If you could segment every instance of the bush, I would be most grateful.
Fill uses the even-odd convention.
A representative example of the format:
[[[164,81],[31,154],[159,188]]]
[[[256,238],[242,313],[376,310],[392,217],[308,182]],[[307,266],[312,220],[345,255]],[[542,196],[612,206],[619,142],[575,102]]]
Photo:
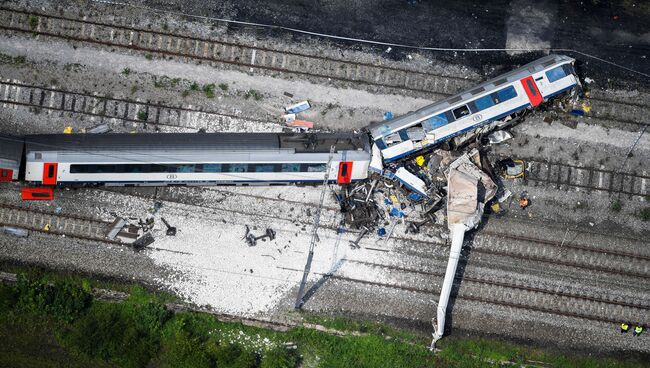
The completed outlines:
[[[218,367],[245,368],[253,368],[258,367],[258,361],[256,353],[245,351],[240,345],[232,344],[225,344],[216,348],[215,354],[216,362]]]
[[[650,207],[646,207],[640,210],[639,218],[640,217],[642,221],[646,221],[644,222],[650,221]]]
[[[18,297],[18,306],[22,309],[29,312],[48,315],[67,322],[71,322],[87,309],[90,304],[92,298],[89,291],[79,286],[73,284],[67,281],[50,284],[43,280],[32,280],[23,275],[19,275],[16,290]]]
[[[615,212],[620,212],[622,209],[622,203],[618,200],[616,200],[616,201],[612,203],[611,208],[612,211]]]
[[[162,350],[158,359],[161,367],[185,367],[190,368],[211,367],[215,365],[213,358],[206,348],[207,337],[195,331],[195,315],[181,315],[175,317],[166,324],[161,338]]]
[[[215,94],[214,92],[215,86],[214,84],[208,84],[203,86],[203,90],[207,98],[214,98]]]
[[[298,361],[298,357],[295,350],[288,350],[284,348],[278,348],[268,352],[264,354],[263,358],[259,367],[262,368],[293,368],[297,366]]]

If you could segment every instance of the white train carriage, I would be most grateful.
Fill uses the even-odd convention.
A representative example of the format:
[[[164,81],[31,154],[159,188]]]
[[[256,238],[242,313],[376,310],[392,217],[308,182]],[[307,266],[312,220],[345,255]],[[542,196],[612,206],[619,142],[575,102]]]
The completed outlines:
[[[25,179],[29,182],[46,185],[98,185],[131,186],[265,184],[323,183],[331,145],[335,147],[329,174],[329,182],[343,184],[366,178],[370,156],[369,141],[362,136],[342,134],[215,133],[207,134],[170,134],[38,135],[25,137]]]
[[[392,120],[380,122],[370,125],[368,129],[385,162],[389,162],[414,153],[425,148],[430,147],[504,118],[519,111],[537,106],[550,98],[573,88],[579,83],[573,68],[574,59],[561,55],[549,55],[475,87],[423,108]]]

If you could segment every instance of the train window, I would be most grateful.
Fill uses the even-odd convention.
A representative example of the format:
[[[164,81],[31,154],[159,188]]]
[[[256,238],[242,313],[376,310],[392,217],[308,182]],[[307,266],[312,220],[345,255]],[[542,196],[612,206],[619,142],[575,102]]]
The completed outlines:
[[[477,88],[469,92],[470,94],[475,95],[485,91],[485,88],[484,87],[481,87]]]
[[[454,117],[454,116],[451,111],[451,110],[444,112],[446,119],[447,117],[448,122],[450,123],[456,120]]]
[[[230,164],[228,170],[228,172],[246,172],[247,170],[247,165],[245,164]]]
[[[176,172],[179,173],[190,173],[194,172],[194,165],[192,164],[182,164],[176,166]]]
[[[474,101],[475,104],[479,111],[481,111],[493,106],[494,106],[494,102],[491,96],[487,95]]]
[[[376,143],[378,148],[383,150],[387,148],[387,146],[383,139],[381,138],[374,142]]]
[[[274,172],[274,164],[255,164],[253,165],[254,169],[254,172]]]
[[[415,126],[410,128],[406,129],[409,139],[416,141],[420,141],[424,139],[425,139],[425,132],[422,126]]]
[[[326,164],[306,164],[306,171],[309,172],[325,172],[326,170]]]
[[[282,164],[281,167],[281,171],[284,172],[300,172],[300,164]]]
[[[201,172],[213,173],[217,173],[222,172],[222,165],[220,164],[203,164],[203,171]]]
[[[536,88],[533,84],[530,79],[527,79],[526,82],[527,85],[529,90],[532,95],[533,96],[537,96]]]
[[[48,170],[48,176],[49,178],[53,178],[54,176],[54,172],[55,166],[53,165],[49,165]]]
[[[444,113],[443,113],[436,115],[426,120],[422,123],[422,125],[425,130],[426,131],[430,131],[438,128],[447,124],[449,122],[448,121]]]
[[[497,99],[494,103],[501,103],[509,100],[516,97],[518,95],[517,94],[513,86],[509,86],[496,92]]]
[[[398,131],[398,133],[402,141],[406,141],[409,140],[409,137],[407,133],[406,129],[401,129],[403,130]]]
[[[546,72],[546,76],[550,82],[554,82],[566,76],[566,74],[562,66],[560,66]]]
[[[147,172],[156,173],[163,173],[168,172],[170,171],[170,167],[168,165],[162,164],[151,164],[153,165],[149,165],[149,171]]]
[[[465,105],[462,106],[453,110],[453,114],[456,119],[459,119],[465,116],[470,115],[470,111],[468,107]]]
[[[467,105],[470,110],[472,114],[477,113],[479,111],[477,107],[473,101],[471,101],[467,103]]]

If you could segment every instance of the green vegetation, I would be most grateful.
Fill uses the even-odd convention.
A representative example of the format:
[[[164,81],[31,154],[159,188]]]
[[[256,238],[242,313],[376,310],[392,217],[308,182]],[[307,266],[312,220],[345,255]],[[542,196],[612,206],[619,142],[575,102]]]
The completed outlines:
[[[35,31],[38,26],[39,22],[39,18],[37,16],[31,15],[28,18],[28,22],[30,30]]]
[[[199,89],[199,85],[195,82],[193,82],[190,86],[190,90],[194,91],[198,91]]]
[[[180,81],[180,78],[170,78],[166,76],[163,76],[159,78],[158,77],[154,77],[154,86],[157,88],[165,88],[176,87]]]
[[[223,91],[227,91],[228,89],[228,84],[224,83],[221,83],[217,86]]]
[[[613,202],[610,208],[613,212],[617,212],[617,213],[621,211],[622,209],[622,203],[619,201],[621,200],[617,200]]]
[[[93,281],[77,276],[48,274],[29,272],[20,276],[16,285],[0,284],[0,366],[50,367],[55,366],[84,367],[216,367],[267,368],[321,367],[498,367],[503,361],[523,364],[534,361],[560,367],[640,367],[640,364],[602,359],[573,359],[490,340],[445,338],[441,342],[442,351],[434,355],[426,348],[430,337],[400,330],[379,323],[308,315],[303,315],[307,321],[342,331],[362,332],[341,337],[306,328],[295,328],[285,333],[220,321],[210,314],[184,312],[173,314],[163,304],[171,298],[167,295],[151,293],[138,286]],[[93,287],[111,285],[118,289],[128,289],[129,299],[120,303],[93,300],[91,293]]]
[[[12,56],[0,53],[0,63],[4,64],[15,65],[20,65],[25,64],[26,60],[25,56],[20,56],[12,57]]]
[[[124,68],[122,72],[123,75],[129,75],[131,73],[131,69],[127,67],[128,68]]]
[[[153,59],[153,55],[151,54],[146,54],[145,57],[147,60],[151,60]]]
[[[639,216],[641,219],[641,220],[645,222],[650,221],[650,207],[645,207],[639,211]]]
[[[252,97],[257,101],[261,100],[263,97],[259,91],[252,89],[251,89],[247,91],[244,96],[245,99],[248,99]]]
[[[148,116],[148,112],[146,111],[139,111],[137,114],[137,116],[138,120],[145,121],[147,120]]]
[[[215,89],[215,85],[213,84],[206,84],[208,85],[204,85],[202,89],[205,94],[207,98],[214,98],[215,94],[214,89]]]

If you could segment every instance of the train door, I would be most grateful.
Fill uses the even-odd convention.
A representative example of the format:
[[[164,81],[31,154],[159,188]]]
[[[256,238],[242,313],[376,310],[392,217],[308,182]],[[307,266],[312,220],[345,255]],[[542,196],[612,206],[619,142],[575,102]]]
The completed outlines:
[[[56,185],[57,181],[57,168],[58,164],[56,163],[44,163],[42,184],[45,185]]]
[[[9,169],[4,169],[0,168],[0,182],[5,181],[12,181],[13,174],[13,170]]]
[[[353,162],[349,161],[344,161],[346,162],[340,162],[339,167],[337,182],[339,184],[348,184],[351,182],[351,178],[352,168]]]
[[[532,76],[530,76],[520,80],[529,99],[533,107],[537,106],[544,100]]]

